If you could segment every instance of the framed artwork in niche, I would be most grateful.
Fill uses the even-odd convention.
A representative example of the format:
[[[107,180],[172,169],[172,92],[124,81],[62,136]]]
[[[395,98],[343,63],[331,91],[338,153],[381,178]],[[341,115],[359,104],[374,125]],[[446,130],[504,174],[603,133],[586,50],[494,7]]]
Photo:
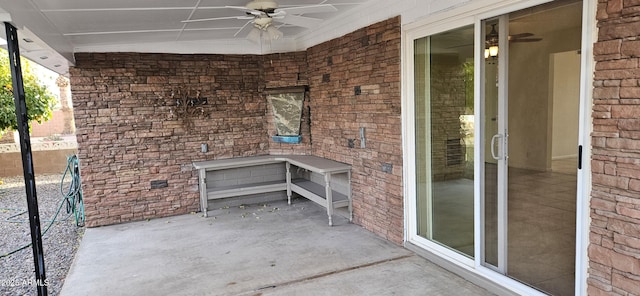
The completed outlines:
[[[306,87],[290,87],[288,88],[282,88],[270,89],[264,90],[267,96],[267,100],[271,108],[274,120],[276,135],[271,138],[274,142],[285,143],[300,143],[301,139],[300,130],[301,119]]]

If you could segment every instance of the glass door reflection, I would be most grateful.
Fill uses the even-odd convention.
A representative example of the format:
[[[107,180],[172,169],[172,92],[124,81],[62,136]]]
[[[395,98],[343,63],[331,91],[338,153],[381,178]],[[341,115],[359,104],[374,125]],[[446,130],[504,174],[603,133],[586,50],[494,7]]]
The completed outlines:
[[[473,59],[473,25],[414,40],[415,61],[416,159],[417,217],[418,235],[470,257],[474,256],[474,131],[475,125],[473,87],[474,68]]]

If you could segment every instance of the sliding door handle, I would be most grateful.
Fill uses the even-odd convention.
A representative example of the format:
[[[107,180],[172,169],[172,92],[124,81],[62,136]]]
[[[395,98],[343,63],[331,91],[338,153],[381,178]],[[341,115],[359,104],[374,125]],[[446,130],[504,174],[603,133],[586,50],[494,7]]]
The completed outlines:
[[[502,135],[500,134],[496,134],[492,137],[490,145],[491,150],[491,154],[494,160],[500,160],[501,158],[501,156],[496,153],[496,147],[495,143],[496,139],[502,139]]]
[[[582,168],[582,161],[583,151],[583,147],[584,146],[580,145],[578,147],[578,169],[581,170]]]

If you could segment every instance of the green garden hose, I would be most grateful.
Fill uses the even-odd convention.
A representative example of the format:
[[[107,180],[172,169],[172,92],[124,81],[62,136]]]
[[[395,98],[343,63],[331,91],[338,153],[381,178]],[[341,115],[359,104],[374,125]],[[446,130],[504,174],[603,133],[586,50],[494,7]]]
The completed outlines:
[[[79,166],[79,161],[76,154],[68,157],[67,166],[63,175],[60,185],[61,192],[63,196],[63,200],[66,204],[66,210],[67,214],[73,214],[75,218],[76,226],[80,227],[84,226],[85,218],[80,175]],[[65,179],[68,173],[71,179],[70,185],[66,193],[65,193],[63,188]]]
[[[80,227],[84,226],[85,219],[79,168],[79,162],[76,155],[67,157],[67,166],[61,180],[60,187],[62,198],[52,219],[43,221],[49,223],[42,233],[43,237],[55,222],[61,222],[66,221],[73,215],[75,219],[76,226]],[[19,211],[19,213],[10,216],[3,222],[18,223],[28,223],[28,221],[16,219],[15,218],[28,212],[26,210],[16,209],[1,209],[0,210]],[[0,254],[0,258],[7,257],[31,246],[31,242],[5,254]],[[66,207],[67,216],[60,220],[56,220],[64,204]],[[64,187],[65,179],[68,174],[71,179],[68,190],[65,192]]]

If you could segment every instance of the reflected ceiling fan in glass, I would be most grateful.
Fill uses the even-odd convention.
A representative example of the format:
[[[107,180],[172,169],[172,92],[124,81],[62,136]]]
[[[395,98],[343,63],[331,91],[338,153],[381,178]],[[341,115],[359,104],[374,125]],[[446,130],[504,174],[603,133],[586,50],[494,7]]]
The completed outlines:
[[[497,57],[499,49],[498,45],[499,43],[499,37],[498,33],[495,28],[496,24],[492,24],[492,26],[491,30],[487,35],[485,41],[486,45],[485,49],[484,54],[485,59],[491,57]]]
[[[494,58],[498,56],[499,50],[498,43],[499,45],[499,35],[496,29],[496,24],[492,24],[491,31],[486,35],[485,42],[486,46],[485,47],[484,55],[485,59],[490,58]],[[508,35],[508,42],[537,42],[542,40],[542,38],[530,38],[536,34],[528,32],[523,33]]]

